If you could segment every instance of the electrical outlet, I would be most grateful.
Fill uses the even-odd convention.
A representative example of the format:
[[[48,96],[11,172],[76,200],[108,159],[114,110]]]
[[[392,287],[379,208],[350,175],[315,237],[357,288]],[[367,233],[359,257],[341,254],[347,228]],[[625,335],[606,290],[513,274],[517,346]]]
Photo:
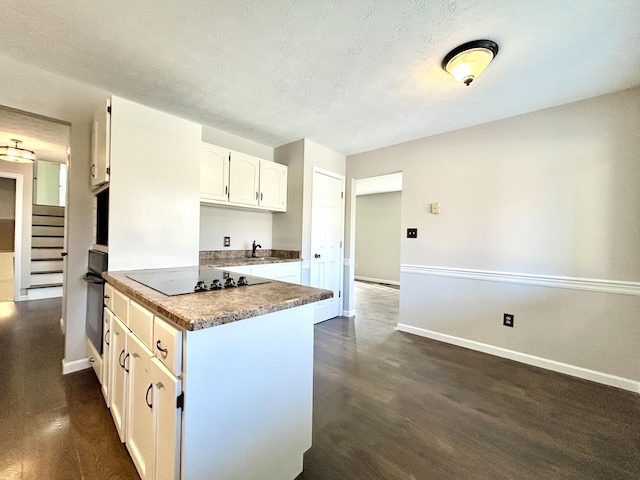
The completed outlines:
[[[417,238],[417,228],[407,228],[407,238]]]
[[[514,327],[514,315],[512,314],[504,313],[503,316],[503,325],[506,326],[510,327]]]
[[[229,247],[230,245],[230,238],[229,236],[225,236],[224,239],[224,247]]]

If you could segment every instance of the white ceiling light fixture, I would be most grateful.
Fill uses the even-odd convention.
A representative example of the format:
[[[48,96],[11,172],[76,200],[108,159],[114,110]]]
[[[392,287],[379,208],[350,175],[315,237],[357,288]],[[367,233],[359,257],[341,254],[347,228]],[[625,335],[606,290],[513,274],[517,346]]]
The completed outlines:
[[[28,150],[17,146],[23,141],[15,139],[10,139],[11,143],[12,142],[16,144],[13,146],[0,146],[0,159],[10,161],[21,163],[31,163],[35,162],[36,157],[34,151]]]
[[[459,46],[447,54],[442,62],[442,68],[449,73],[458,81],[468,86],[489,64],[498,53],[498,45],[494,42],[490,40],[476,40]]]

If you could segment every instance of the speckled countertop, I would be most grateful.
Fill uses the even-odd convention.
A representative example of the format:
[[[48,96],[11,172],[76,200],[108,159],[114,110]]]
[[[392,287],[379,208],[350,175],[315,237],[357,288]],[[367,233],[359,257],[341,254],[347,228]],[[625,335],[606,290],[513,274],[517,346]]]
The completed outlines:
[[[259,249],[257,253],[257,258],[251,258],[251,250],[226,250],[204,251],[200,251],[199,264],[202,266],[221,267],[253,265],[294,262],[302,262],[299,251],[278,250],[268,249]]]
[[[115,288],[141,304],[187,330],[199,330],[299,306],[324,300],[333,297],[332,291],[277,281],[247,287],[172,296],[168,296],[128,278],[127,275],[143,272],[177,273],[193,267],[129,271],[105,272],[101,275]]]

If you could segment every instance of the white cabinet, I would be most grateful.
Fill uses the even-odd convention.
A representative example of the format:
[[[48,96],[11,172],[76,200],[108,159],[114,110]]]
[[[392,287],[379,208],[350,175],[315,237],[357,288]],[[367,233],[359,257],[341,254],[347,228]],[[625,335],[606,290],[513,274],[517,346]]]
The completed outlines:
[[[219,201],[226,202],[229,200],[229,150],[213,145],[203,143],[200,152],[200,194],[201,200]]]
[[[155,426],[155,480],[177,480],[180,476],[181,427],[182,415],[182,408],[178,408],[178,399],[182,393],[182,382],[169,372],[154,356],[152,360],[153,403]]]
[[[142,480],[154,479],[155,453],[155,431],[154,426],[155,422],[153,408],[153,385],[151,353],[134,334],[130,333],[128,337],[129,363],[129,388],[126,437],[126,446]]]
[[[111,379],[103,382],[103,393],[110,409],[121,441],[125,443],[141,479],[168,480],[178,480],[180,472],[180,448],[182,408],[177,401],[182,392],[182,384],[179,377],[182,373],[182,332],[125,295],[109,286],[109,304],[125,318],[115,314],[108,308],[104,309],[105,319],[104,354],[108,367],[103,367],[103,377]],[[173,371],[169,371],[156,356],[150,345],[155,340],[159,346],[158,351]]]
[[[91,176],[91,187],[96,188],[108,182],[110,174],[110,101],[108,98],[105,103],[98,108],[94,113],[94,118],[92,126],[92,139],[91,162],[90,174]]]
[[[286,211],[287,189],[287,166],[273,162],[264,161],[260,161],[259,189],[260,191],[259,205],[270,209]]]
[[[127,349],[128,337],[128,329],[117,317],[113,317],[112,330],[112,342],[110,356],[110,368],[112,377],[110,410],[121,441],[124,442],[126,438],[125,434],[126,420],[126,403],[128,392],[128,375],[129,371],[128,364],[128,360],[129,354]]]
[[[200,156],[200,202],[273,211],[286,211],[288,166],[202,142]]]
[[[273,263],[267,264],[224,267],[224,269],[235,273],[251,275],[274,280],[291,283],[300,284],[301,280],[301,260],[295,262]]]
[[[110,364],[112,337],[113,313],[105,306],[103,317],[103,346],[102,379],[102,384],[101,389],[107,405],[109,407],[111,400],[110,396],[111,392],[110,384],[111,386],[110,373],[111,373]],[[106,305],[106,295],[105,293],[105,305]]]
[[[229,202],[237,204],[257,206],[259,203],[259,187],[260,159],[240,152],[231,152],[230,158],[229,187]]]

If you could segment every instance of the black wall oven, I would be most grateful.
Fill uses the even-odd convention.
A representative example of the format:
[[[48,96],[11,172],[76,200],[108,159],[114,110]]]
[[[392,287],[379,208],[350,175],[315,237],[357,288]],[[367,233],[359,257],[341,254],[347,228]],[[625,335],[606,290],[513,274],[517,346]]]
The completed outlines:
[[[104,287],[105,281],[100,274],[108,269],[108,254],[95,250],[89,250],[88,259],[88,270],[83,279],[87,282],[86,332],[87,336],[97,351],[102,355],[103,316],[104,296]]]

